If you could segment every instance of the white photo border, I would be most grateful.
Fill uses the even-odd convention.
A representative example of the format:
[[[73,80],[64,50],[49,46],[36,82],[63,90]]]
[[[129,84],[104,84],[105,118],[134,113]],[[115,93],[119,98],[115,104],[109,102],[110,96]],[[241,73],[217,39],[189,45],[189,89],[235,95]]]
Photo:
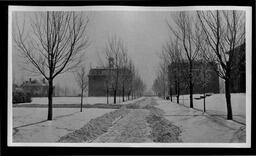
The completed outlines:
[[[16,147],[16,146],[21,147],[27,146],[32,147],[145,147],[168,148],[172,148],[181,147],[185,148],[189,147],[212,148],[251,148],[251,116],[252,118],[251,109],[251,88],[252,60],[252,7],[236,6],[195,6],[173,7],[163,7],[125,6],[82,6],[76,7],[72,6],[68,7],[44,6],[11,6],[11,4],[8,8],[8,101],[7,99],[8,105],[7,110],[8,114],[7,129],[7,146]],[[25,12],[36,11],[194,11],[197,10],[241,10],[246,12],[246,64],[246,143],[13,143],[13,135],[12,96],[12,13],[16,11],[27,11]]]

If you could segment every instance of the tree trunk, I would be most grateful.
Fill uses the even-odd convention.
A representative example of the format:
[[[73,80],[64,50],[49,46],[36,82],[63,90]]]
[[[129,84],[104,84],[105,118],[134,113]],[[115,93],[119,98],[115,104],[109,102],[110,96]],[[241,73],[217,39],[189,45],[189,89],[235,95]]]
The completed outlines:
[[[166,98],[165,93],[166,88],[165,87],[165,83],[163,86],[163,94],[164,100]]]
[[[176,102],[179,103],[179,83],[176,79],[175,82],[175,86],[176,98]]]
[[[52,101],[53,87],[53,82],[52,78],[49,78],[48,83],[49,83],[48,94],[48,120],[52,120],[53,112]]]
[[[203,91],[204,95],[202,96],[204,96],[203,103],[204,108],[204,112],[206,112],[205,98],[206,98],[205,90],[206,84],[205,74],[205,70],[204,69],[204,73],[203,77],[204,75],[203,80],[204,78],[203,85]]]
[[[122,100],[124,103],[125,99],[124,100],[125,97],[125,92],[124,94],[125,88],[124,87],[124,83],[123,81],[122,90]]]
[[[228,75],[228,78],[225,79],[225,94],[226,98],[227,110],[227,120],[232,120],[233,118],[232,111],[231,100],[230,85],[230,79]]]
[[[203,102],[204,108],[204,112],[206,112],[206,104],[205,99],[206,101],[205,97],[206,99],[205,93],[204,91],[204,98]]]
[[[81,101],[80,112],[82,112],[83,102],[83,90],[82,88],[81,95]]]
[[[172,100],[172,91],[171,84],[169,89],[170,97],[171,102]]]
[[[193,108],[193,83],[192,80],[193,82],[192,77],[193,79],[192,70],[192,63],[190,63],[189,72],[189,85],[190,99],[190,108]]]
[[[107,104],[109,104],[109,90],[107,85]]]
[[[179,86],[179,82],[177,82],[177,102],[179,105],[179,99],[180,91]]]
[[[117,92],[115,88],[114,93],[114,104],[116,104],[116,96]]]

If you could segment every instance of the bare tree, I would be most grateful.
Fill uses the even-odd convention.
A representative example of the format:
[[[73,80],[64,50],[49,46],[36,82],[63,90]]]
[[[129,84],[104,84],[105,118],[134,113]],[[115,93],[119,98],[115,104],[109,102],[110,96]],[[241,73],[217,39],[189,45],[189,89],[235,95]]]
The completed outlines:
[[[166,79],[167,73],[166,74],[163,70],[163,68],[161,68],[161,63],[157,71],[157,75],[156,79],[155,79],[153,84],[152,89],[158,96],[165,97],[166,92],[167,88],[166,87],[167,83]]]
[[[109,58],[113,58],[113,70],[111,70],[110,75],[111,78],[110,79],[111,82],[109,82],[112,90],[113,90],[114,94],[114,102],[116,105],[116,97],[118,93],[120,81],[120,78],[121,70],[123,62],[123,58],[126,54],[127,53],[127,49],[121,39],[116,37],[117,36],[113,36],[111,39],[110,37],[106,45],[105,52],[105,54],[108,61]]]
[[[162,87],[163,96],[165,99],[167,91],[168,87],[167,89],[168,83],[168,64],[165,60],[159,64],[159,71],[158,71],[159,73],[160,79],[161,77]]]
[[[25,27],[25,19],[22,27],[17,23],[16,32],[14,36],[14,40],[17,46],[18,52],[19,50],[27,64],[33,65],[26,69],[32,72],[41,74],[44,78],[48,80],[49,87],[48,92],[48,120],[52,120],[52,103],[53,85],[53,81],[56,76],[60,74],[71,70],[76,67],[81,61],[84,50],[88,44],[88,39],[85,33],[89,19],[79,14],[72,12],[62,12],[58,11],[56,12],[49,11],[45,12],[39,13],[34,13],[34,17],[30,19],[31,22],[30,27]]]
[[[201,33],[202,33],[199,26],[195,20],[196,20],[193,16],[191,12],[187,12],[181,11],[183,12],[180,12],[173,18],[176,25],[176,26],[171,25],[167,23],[171,31],[177,38],[182,46],[185,53],[186,58],[188,62],[188,82],[190,97],[190,107],[193,108],[193,89],[194,85],[193,78],[193,64],[194,62],[197,58],[200,48],[201,40],[202,40]]]
[[[227,11],[221,11],[218,10],[214,11],[198,11],[197,14],[201,24],[204,34],[207,47],[210,50],[205,50],[204,57],[208,62],[215,62],[219,66],[213,66],[220,78],[224,79],[225,83],[225,93],[227,108],[227,119],[230,120],[233,118],[232,113],[230,86],[232,73],[237,66],[236,66],[234,62],[236,47],[246,42],[245,41],[245,15],[243,11],[237,11],[233,10]]]
[[[203,58],[202,60],[198,61],[199,67],[196,72],[197,76],[196,78],[195,76],[196,82],[196,84],[200,86],[202,91],[200,93],[204,94],[203,95],[202,97],[203,99],[203,111],[206,112],[206,89],[209,84],[212,80],[212,72],[215,72],[213,71],[212,70],[211,63],[206,62]]]
[[[172,41],[165,43],[167,44],[163,47],[162,54],[162,58],[166,59],[166,60],[168,63],[168,70],[169,88],[169,93],[172,94],[172,89],[174,89],[176,95],[177,103],[179,103],[179,98],[181,90],[181,87],[185,80],[183,77],[183,75],[185,75],[184,71],[182,70],[182,66],[184,63],[183,58],[179,45],[178,39],[174,40],[176,41],[170,40]],[[171,101],[172,99],[172,95],[170,95],[171,97]]]
[[[110,77],[111,79],[110,74],[110,70],[112,70],[108,67],[107,66],[107,71],[105,83],[104,82],[105,88],[107,99],[107,104],[109,104],[109,95],[110,81]]]
[[[99,54],[98,57],[100,61],[97,63],[101,64],[99,65],[106,69],[105,78],[104,87],[106,92],[107,100],[107,104],[109,104],[109,99],[111,84],[112,80],[111,80],[113,76],[112,77],[113,73],[113,63],[114,59],[112,58],[108,58],[108,61],[106,65],[103,60],[99,57],[101,56]]]
[[[133,79],[133,83],[132,81],[133,85],[133,90],[134,98],[137,98],[142,96],[143,95],[146,88],[146,86],[140,76],[137,70],[135,70],[134,78]]]
[[[153,83],[152,90],[154,91],[155,95],[159,96],[163,96],[163,82],[161,77],[162,76],[158,74],[160,73],[158,73],[156,78]]]
[[[122,101],[124,102],[125,100],[126,86],[127,81],[128,83],[129,77],[129,72],[130,72],[128,68],[129,59],[127,55],[127,53],[122,53],[121,59],[122,59],[121,63],[121,67],[120,69],[121,71],[120,80],[122,88]]]
[[[131,59],[130,59],[128,64],[128,68],[129,72],[128,78],[127,82],[128,80],[128,87],[127,85],[128,91],[127,96],[129,101],[130,97],[131,95],[133,99],[132,93],[133,95],[133,82],[135,74],[135,67]]]
[[[87,72],[84,66],[82,67],[81,67],[79,71],[75,72],[75,78],[78,85],[81,90],[81,96],[80,94],[81,99],[80,108],[80,112],[82,112],[83,102],[83,97],[84,93],[88,88],[88,81]]]

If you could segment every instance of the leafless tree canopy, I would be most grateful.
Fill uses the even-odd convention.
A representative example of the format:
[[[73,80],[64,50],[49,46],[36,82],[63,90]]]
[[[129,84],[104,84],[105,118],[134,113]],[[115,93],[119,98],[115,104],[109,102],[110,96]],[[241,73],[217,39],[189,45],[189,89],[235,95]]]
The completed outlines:
[[[194,61],[196,61],[198,57],[200,50],[202,38],[202,32],[198,22],[193,13],[194,12],[189,12],[181,11],[176,14],[173,18],[175,25],[171,25],[167,22],[168,26],[172,33],[178,40],[179,44],[182,45],[182,50],[185,54],[186,58],[185,60],[187,61],[189,65],[188,68],[188,72],[187,72],[183,74],[187,74],[188,79],[188,83],[190,94],[190,107],[193,108],[193,94],[194,80],[193,67]]]
[[[72,12],[61,12],[51,12],[35,13],[30,19],[30,25],[25,25],[25,19],[23,25],[16,24],[16,30],[14,36],[14,40],[16,44],[17,48],[25,59],[27,64],[32,64],[28,70],[32,72],[36,72],[42,74],[47,80],[51,77],[54,78],[59,74],[64,72],[69,71],[78,65],[82,61],[81,59],[85,49],[88,45],[88,39],[86,35],[86,31],[87,25],[89,21],[88,17],[85,17],[80,14]]]
[[[218,65],[218,69],[215,69],[220,77],[224,79],[226,78],[226,70],[232,70],[237,67],[233,64],[234,53],[234,49],[245,42],[245,15],[243,11],[237,11],[233,10],[231,11],[198,11],[197,14],[201,24],[204,34],[206,40],[205,41],[206,46],[201,46],[204,52],[204,56],[206,60],[213,62],[217,62],[219,66]]]
[[[124,44],[122,40],[119,38],[115,36],[114,36],[108,40],[105,48],[105,52],[106,60],[108,60],[111,58],[113,59],[113,63],[114,73],[111,74],[111,78],[112,82],[110,83],[112,87],[115,92],[118,90],[118,86],[120,79],[120,74],[122,66],[124,63],[124,57],[127,57],[127,49]]]
[[[25,60],[26,64],[32,64],[28,70],[32,72],[41,74],[44,78],[48,80],[49,87],[48,88],[48,120],[52,120],[52,107],[53,85],[53,81],[56,76],[60,74],[71,70],[78,66],[82,61],[85,48],[88,46],[88,39],[85,33],[89,20],[88,18],[74,12],[63,12],[57,11],[51,12],[47,11],[47,12],[38,13],[34,13],[34,16],[29,20],[31,21],[29,27],[26,27],[25,20],[21,27],[17,22],[16,26],[16,30],[13,37],[16,44],[18,50],[22,56]]]
[[[184,11],[177,13],[173,18],[173,19],[176,25],[171,25],[171,24],[167,22],[169,28],[174,35],[178,40],[183,47],[186,55],[186,59],[189,61],[193,61],[196,60],[200,49],[200,46],[202,38],[202,33],[199,26],[198,22],[195,21],[197,20],[192,14],[191,16],[192,12],[184,12]]]
[[[136,71],[135,67],[131,59],[127,54],[128,50],[122,40],[116,36],[111,36],[108,40],[106,44],[104,52],[105,54],[106,60],[112,59],[113,60],[112,69],[110,69],[110,74],[108,75],[108,79],[107,83],[109,83],[105,86],[112,88],[111,89],[114,93],[114,104],[116,101],[116,97],[118,93],[118,92],[122,92],[123,102],[125,99],[124,100],[125,93],[127,93],[128,99],[131,94],[133,94],[132,97],[136,95],[141,94],[145,91],[145,86],[143,82]],[[108,88],[107,89],[108,92]]]

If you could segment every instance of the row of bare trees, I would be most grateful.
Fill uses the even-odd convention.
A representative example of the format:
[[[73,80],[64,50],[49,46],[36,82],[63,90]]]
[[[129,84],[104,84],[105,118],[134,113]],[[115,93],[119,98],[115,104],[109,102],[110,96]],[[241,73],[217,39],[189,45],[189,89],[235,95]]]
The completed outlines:
[[[190,107],[193,108],[193,92],[194,88],[197,83],[202,83],[204,87],[207,85],[209,79],[207,74],[208,66],[216,72],[218,76],[225,81],[225,93],[227,109],[227,119],[232,121],[231,93],[230,89],[231,75],[238,66],[239,64],[234,63],[235,55],[235,48],[245,43],[245,13],[242,11],[231,10],[227,11],[219,10],[214,11],[199,11],[193,12],[183,11],[176,13],[172,16],[172,21],[167,22],[170,31],[172,35],[170,40],[164,45],[160,56],[161,60],[158,77],[156,79],[153,86],[154,92],[164,92],[168,91],[167,86],[169,87],[169,94],[172,98],[172,90],[176,90],[174,94],[177,96],[177,103],[179,98],[180,89],[187,88],[189,89],[190,99]],[[199,61],[206,64],[199,69],[195,71],[195,62]],[[166,79],[168,73],[170,74],[171,78]],[[169,72],[165,70],[169,66]],[[166,82],[171,80],[173,82]]]
[[[32,13],[25,16],[22,22],[18,19],[18,15],[16,15],[16,23],[14,23],[13,35],[13,39],[15,43],[15,47],[20,53],[25,63],[23,64],[25,69],[29,72],[43,76],[48,82],[48,120],[52,120],[53,112],[52,100],[53,94],[53,82],[56,77],[61,74],[70,71],[74,72],[75,78],[81,90],[81,110],[82,112],[83,96],[84,92],[88,89],[88,83],[87,72],[85,66],[81,65],[84,60],[85,51],[89,44],[88,36],[86,34],[89,21],[88,15],[78,12],[46,11],[48,12]],[[122,89],[123,102],[125,99],[125,93],[128,93],[127,98],[139,96],[144,92],[145,86],[134,66],[131,60],[127,55],[127,49],[119,38],[114,37],[107,42],[105,52],[107,59],[112,58],[113,63],[113,67],[110,71],[107,80],[107,89],[114,92],[114,103],[116,103],[116,96],[120,89]]]
[[[109,70],[108,75],[106,79],[106,85],[107,99],[108,99],[110,91],[112,91],[114,99],[114,103],[116,103],[116,99],[118,95],[120,95],[121,92],[123,103],[125,100],[125,96],[126,94],[128,101],[130,98],[133,99],[142,95],[145,89],[145,85],[142,80],[137,71],[134,64],[133,64],[132,60],[127,54],[128,50],[125,46],[124,42],[119,38],[116,36],[112,36],[107,42],[104,52],[107,62],[104,67]]]
[[[232,112],[230,87],[231,81],[231,75],[234,70],[239,67],[234,62],[235,57],[238,57],[234,54],[235,52],[235,48],[246,42],[245,41],[245,13],[242,11],[238,11],[233,10],[229,11],[208,11],[206,12],[202,11],[198,11],[197,16],[199,20],[205,37],[204,40],[204,46],[201,48],[203,52],[204,59],[208,62],[212,61],[218,64],[217,69],[214,65],[213,67],[220,78],[222,78],[225,82],[225,92],[227,108],[227,119],[231,121],[233,117]]]

